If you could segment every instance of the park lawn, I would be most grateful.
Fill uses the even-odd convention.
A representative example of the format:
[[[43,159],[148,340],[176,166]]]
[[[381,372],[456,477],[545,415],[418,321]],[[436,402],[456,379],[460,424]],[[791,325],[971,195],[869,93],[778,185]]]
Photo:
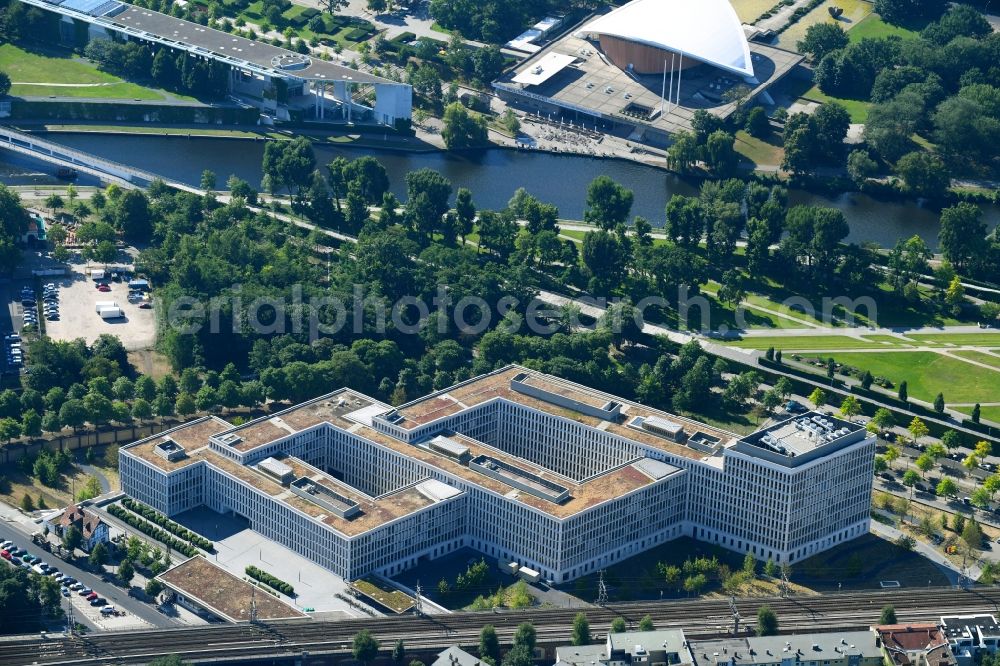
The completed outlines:
[[[738,17],[742,23],[748,24],[752,23],[776,4],[775,0],[730,0],[730,3],[736,12]]]
[[[880,344],[849,336],[825,335],[801,335],[799,336],[758,336],[745,338],[737,341],[729,341],[724,344],[731,346],[754,349],[766,349],[770,347],[785,350],[831,350],[874,349],[882,347]]]
[[[572,239],[576,242],[581,243],[583,242],[586,235],[591,232],[580,230],[574,230],[560,229],[559,232],[560,235],[565,236]]]
[[[64,97],[132,100],[161,100],[165,99],[164,95],[155,90],[126,82],[120,82],[107,85],[89,86],[60,86],[38,85],[24,85],[14,84],[11,88],[10,94],[14,96],[41,97]]]
[[[848,111],[851,123],[862,123],[866,122],[871,103],[866,101],[834,97],[823,93],[817,86],[813,86],[803,94],[803,98],[807,100],[824,103],[835,102],[844,107]]]
[[[122,79],[102,71],[92,65],[82,61],[73,59],[69,54],[56,56],[29,51],[9,43],[0,46],[0,71],[4,71],[15,85],[19,83],[75,83],[79,84],[98,83],[122,83]]]
[[[949,353],[981,363],[985,364],[1000,370],[1000,356],[997,356],[977,351],[961,350],[957,350]]]
[[[909,397],[931,402],[939,392],[943,392],[946,402],[967,403],[995,401],[1000,392],[1000,372],[993,371],[930,351],[901,351],[881,353],[839,353],[833,355],[835,361],[870,371],[873,375],[886,377],[898,386],[901,381],[907,381]]]
[[[986,420],[1000,424],[1000,406],[994,405],[990,405],[988,406],[981,406],[980,411],[980,416],[981,420]],[[964,406],[952,407],[957,411],[961,412],[970,416],[973,408],[973,406]]]
[[[754,164],[755,169],[761,166],[772,166],[777,167],[781,165],[784,154],[780,138],[772,132],[767,139],[759,139],[752,136],[743,130],[738,130],[735,136],[735,151]]]
[[[804,38],[807,30],[810,26],[821,23],[839,23],[846,31],[863,21],[872,11],[872,5],[864,0],[827,0],[816,7],[795,23],[782,32],[778,37],[777,47],[793,50],[797,50],[797,42]],[[839,19],[835,19],[829,14],[830,7],[839,7],[844,11]]]
[[[866,335],[862,336],[864,339],[880,343],[888,343],[895,346],[912,346],[914,343],[904,340],[902,340],[898,337],[890,335],[876,334],[871,335]]]
[[[919,32],[904,27],[888,24],[876,13],[872,13],[848,30],[848,36],[851,42],[856,42],[866,38],[897,36],[903,39],[913,39],[919,36]]]
[[[906,336],[923,343],[951,344],[963,346],[996,347],[1000,346],[1000,332],[994,333],[941,333],[909,334]]]

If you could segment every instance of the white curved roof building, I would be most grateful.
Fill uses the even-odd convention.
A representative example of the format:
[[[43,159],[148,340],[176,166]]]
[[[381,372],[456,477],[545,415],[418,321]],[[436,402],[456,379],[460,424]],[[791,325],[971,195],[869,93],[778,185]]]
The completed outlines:
[[[668,62],[673,54],[683,57],[685,67],[703,62],[742,76],[753,78],[754,72],[748,43],[741,24],[729,0],[634,0],[587,24],[580,32],[585,35],[596,35],[600,40],[601,48],[612,62],[623,69],[629,69],[641,74],[661,72],[672,65]]]

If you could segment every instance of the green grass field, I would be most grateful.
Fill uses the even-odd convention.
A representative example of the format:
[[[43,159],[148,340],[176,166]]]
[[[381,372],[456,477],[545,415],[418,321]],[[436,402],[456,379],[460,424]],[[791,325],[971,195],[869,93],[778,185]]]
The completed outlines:
[[[797,48],[797,42],[803,39],[809,26],[826,22],[832,23],[837,21],[845,31],[860,24],[872,11],[872,4],[863,0],[827,0],[808,13],[781,33],[778,38],[777,45],[782,48],[793,50]],[[829,12],[830,7],[838,7],[844,11],[839,19],[834,19]]]
[[[955,355],[988,365],[995,368],[1000,372],[1000,357],[978,351],[959,350],[951,352],[949,352]]]
[[[61,86],[13,84],[11,90],[10,95],[32,97],[67,97],[80,98],[134,100],[164,100],[164,96],[155,90],[126,82],[105,85],[91,86]]]
[[[862,336],[864,339],[879,343],[888,343],[894,346],[908,346],[912,344],[905,341],[895,336],[876,334],[874,335],[866,335]]]
[[[994,406],[981,406],[980,415],[981,420],[986,420],[1000,424],[1000,406]],[[955,407],[956,410],[965,414],[971,414],[973,407],[971,406],[961,406],[959,407]]]
[[[833,97],[822,92],[817,86],[813,86],[803,94],[803,98],[821,103],[836,102],[843,106],[848,111],[852,123],[865,123],[871,104],[872,103],[864,101]]]
[[[918,341],[923,344],[947,344],[959,346],[1000,347],[1000,332],[994,333],[951,333],[909,334],[906,336]]]
[[[773,337],[769,336],[749,337],[742,340],[725,343],[731,346],[754,349],[766,349],[770,347],[785,350],[839,350],[862,349],[876,349],[885,346],[877,342],[873,342],[848,336],[826,335],[802,335],[804,336]]]
[[[902,351],[881,353],[836,353],[831,355],[836,361],[869,371],[874,375],[883,376],[897,384],[907,380],[909,397],[931,402],[939,392],[943,392],[946,402],[968,403],[994,401],[1000,393],[1000,372],[996,372],[928,351]]]
[[[766,140],[759,139],[751,136],[743,130],[738,130],[735,136],[735,150],[753,164],[755,168],[761,166],[780,166],[783,158],[783,150],[779,136],[773,134]]]
[[[772,8],[776,4],[776,0],[730,0],[730,3],[733,7],[742,23],[751,23],[761,16],[765,12]]]
[[[903,39],[912,39],[918,36],[917,31],[902,27],[889,24],[885,22],[876,14],[872,13],[851,28],[848,32],[849,41],[856,42],[864,38],[875,37],[897,36]]]

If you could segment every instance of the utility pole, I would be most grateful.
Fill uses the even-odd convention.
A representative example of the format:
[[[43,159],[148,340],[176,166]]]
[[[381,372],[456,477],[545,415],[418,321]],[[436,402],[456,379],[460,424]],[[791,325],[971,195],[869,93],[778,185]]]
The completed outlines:
[[[733,620],[733,628],[732,633],[736,637],[739,633],[740,621],[741,617],[736,605],[736,598],[734,594],[730,600],[729,605]]]
[[[607,590],[604,578],[604,572],[603,569],[599,571],[598,592],[597,598],[595,602],[598,606],[603,606],[607,604]]]
[[[72,597],[66,597],[67,604],[66,619],[68,636],[72,638],[75,634],[75,625],[74,610],[72,601]]]
[[[251,590],[251,596],[249,612],[249,621],[251,625],[256,625],[258,621],[257,606],[256,607],[255,594],[256,586],[253,586]]]
[[[788,585],[787,568],[783,566],[781,568],[781,574],[780,595],[783,599],[788,596]]]
[[[423,615],[422,604],[422,588],[420,583],[418,579],[415,588],[415,599],[414,610],[415,614],[419,616]]]

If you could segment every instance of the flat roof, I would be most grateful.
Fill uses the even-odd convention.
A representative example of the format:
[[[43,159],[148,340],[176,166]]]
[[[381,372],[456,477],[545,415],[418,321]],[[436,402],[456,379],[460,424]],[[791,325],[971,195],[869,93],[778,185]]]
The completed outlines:
[[[761,449],[778,453],[790,457],[804,455],[827,445],[864,430],[864,426],[816,411],[812,411],[783,421],[743,437],[740,441]]]
[[[878,659],[882,657],[881,647],[876,643],[877,636],[872,631],[831,631],[801,634],[740,638],[724,637],[716,639],[691,641],[690,650],[698,666],[724,666],[733,662],[740,663],[777,663],[791,659],[797,661],[838,661],[855,655],[865,659]]]
[[[501,398],[551,414],[563,417],[685,458],[704,460],[708,453],[626,425],[635,416],[662,418],[682,425],[689,436],[698,431],[719,439],[723,444],[737,438],[735,434],[712,427],[690,419],[658,410],[571,382],[518,366],[510,366],[403,405],[396,410],[404,420],[395,425],[408,429],[496,398]],[[612,400],[622,404],[621,413],[627,415],[625,422],[603,420],[511,389],[511,381],[519,375],[526,375],[520,381],[541,390],[566,397],[591,406],[600,407]]]
[[[210,416],[194,420],[153,436],[123,446],[121,450],[137,457],[166,471],[172,471],[198,462],[200,458],[192,454],[208,447],[210,437],[232,428],[231,424],[217,417]],[[169,461],[164,457],[156,453],[156,446],[169,441],[175,442],[185,449],[186,456],[175,461]]]
[[[514,82],[530,85],[538,85],[543,83],[570,64],[576,59],[575,56],[559,53],[549,53],[542,58],[535,62],[531,68],[520,73],[513,78]]]
[[[284,69],[282,63],[300,62],[304,56],[287,49],[210,28],[165,14],[140,7],[130,6],[125,11],[110,17],[104,17],[97,24],[111,27],[120,26],[139,32],[145,32],[180,46],[202,50],[217,57],[237,61],[242,60],[265,69],[280,70],[288,76],[317,81],[350,81],[354,83],[379,83],[396,84],[389,80],[314,57],[306,57],[307,66],[297,69]],[[59,11],[59,6],[51,6],[52,11]]]
[[[232,622],[249,622],[251,598],[255,606],[258,619],[265,620],[308,617],[302,612],[269,593],[259,589],[200,556],[195,556],[157,576],[164,584],[217,615]],[[270,572],[280,577],[281,571]]]

